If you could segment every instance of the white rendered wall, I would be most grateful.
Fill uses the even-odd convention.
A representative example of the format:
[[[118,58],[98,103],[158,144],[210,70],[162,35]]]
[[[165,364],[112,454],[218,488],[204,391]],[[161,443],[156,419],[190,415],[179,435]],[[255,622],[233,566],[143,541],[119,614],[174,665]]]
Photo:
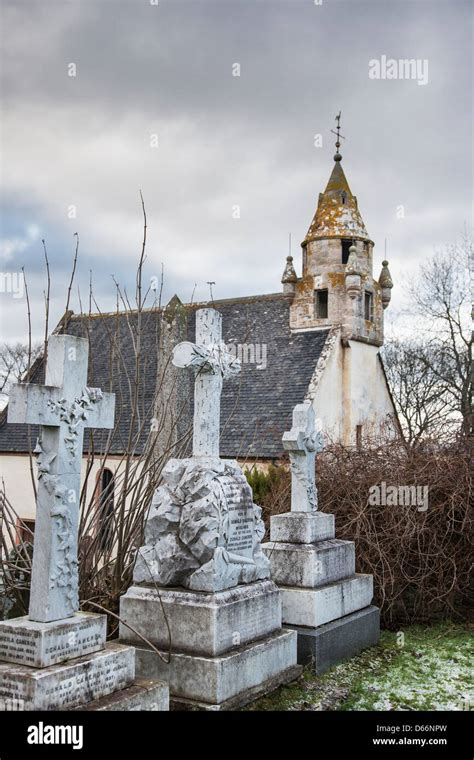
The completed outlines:
[[[22,519],[35,519],[35,504],[30,469],[30,462],[28,454],[17,454],[1,453],[0,458],[0,477],[3,481],[6,497]],[[95,485],[97,476],[101,466],[101,460],[97,458],[91,469],[88,482],[88,496],[92,496],[92,490]],[[115,474],[120,464],[120,457],[108,457],[106,467]],[[83,484],[86,470],[87,459],[83,457],[82,466],[82,482]],[[33,471],[36,479],[36,468],[35,457],[33,457]]]
[[[350,347],[343,347],[338,339],[328,360],[315,392],[313,404],[317,416],[321,421],[323,430],[331,440],[347,445],[354,445],[356,441],[356,425],[362,425],[362,437],[377,435],[381,431],[387,434],[387,418],[394,419],[395,412],[378,354],[379,349],[375,346],[356,341],[350,341]]]

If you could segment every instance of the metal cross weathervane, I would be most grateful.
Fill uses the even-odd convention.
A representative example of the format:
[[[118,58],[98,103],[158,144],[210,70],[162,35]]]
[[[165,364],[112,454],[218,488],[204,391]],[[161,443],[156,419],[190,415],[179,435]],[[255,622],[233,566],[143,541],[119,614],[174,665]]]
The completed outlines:
[[[338,160],[340,160],[340,156],[339,149],[341,145],[340,140],[341,138],[344,139],[346,138],[344,136],[340,134],[340,125],[341,111],[339,111],[339,112],[335,118],[335,119],[337,123],[336,131],[331,129],[331,133],[335,134],[337,138],[335,145],[336,145],[336,155],[338,158]]]

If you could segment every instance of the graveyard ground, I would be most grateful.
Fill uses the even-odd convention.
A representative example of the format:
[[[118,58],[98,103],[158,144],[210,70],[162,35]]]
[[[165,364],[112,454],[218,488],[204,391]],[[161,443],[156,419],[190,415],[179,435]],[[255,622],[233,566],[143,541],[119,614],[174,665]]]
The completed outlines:
[[[470,669],[472,657],[472,625],[444,623],[428,627],[419,625],[406,628],[399,632],[383,631],[379,646],[366,651],[349,661],[334,667],[321,676],[314,676],[308,667],[297,682],[281,688],[244,709],[249,710],[321,711],[368,710],[382,711],[391,710],[463,710],[471,708],[474,703],[474,686]]]

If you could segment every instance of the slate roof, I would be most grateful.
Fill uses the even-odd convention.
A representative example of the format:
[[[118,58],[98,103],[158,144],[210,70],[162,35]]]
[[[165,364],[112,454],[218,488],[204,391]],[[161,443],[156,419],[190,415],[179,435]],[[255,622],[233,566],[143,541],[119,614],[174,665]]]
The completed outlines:
[[[318,359],[328,336],[329,330],[291,333],[289,327],[290,295],[276,294],[218,301],[213,303],[223,316],[223,339],[227,344],[246,345],[257,349],[256,358],[261,360],[265,349],[267,367],[258,369],[255,362],[243,362],[241,374],[234,380],[224,381],[221,409],[221,457],[279,458],[282,454],[281,436],[291,425],[291,415],[294,405],[303,401]],[[116,420],[119,425],[109,452],[119,454],[126,449],[132,405],[130,399],[133,392],[134,356],[130,327],[136,325],[137,313],[115,315],[75,315],[68,321],[66,333],[90,337],[89,384],[116,393]],[[142,451],[148,433],[150,415],[157,378],[160,313],[156,308],[142,313],[142,349],[141,380],[138,390],[138,408],[143,429],[136,452]],[[28,452],[28,430],[26,425],[7,424],[5,409],[0,418],[0,452]],[[195,309],[213,304],[195,304],[187,307],[187,336],[194,341]],[[119,371],[114,354],[112,337],[116,330],[120,335],[119,348],[126,371]],[[31,382],[43,382],[43,366],[40,360],[32,372]],[[106,432],[96,430],[93,443],[97,451],[101,449]],[[192,425],[192,402],[187,411],[187,427]],[[34,447],[38,430],[31,428],[31,438]],[[90,441],[86,432],[84,444],[86,451]],[[192,399],[192,385],[190,381],[188,394]]]

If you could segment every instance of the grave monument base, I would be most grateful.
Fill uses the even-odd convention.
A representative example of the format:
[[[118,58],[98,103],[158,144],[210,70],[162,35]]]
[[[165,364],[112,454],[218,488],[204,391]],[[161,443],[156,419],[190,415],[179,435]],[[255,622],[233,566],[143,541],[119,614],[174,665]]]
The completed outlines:
[[[322,674],[330,667],[358,654],[363,650],[378,644],[380,633],[380,609],[372,605],[363,609],[316,628],[289,625],[284,627],[296,632],[298,636],[298,663],[305,666],[310,665],[316,674]]]
[[[371,605],[373,594],[373,579],[372,575],[355,573],[355,547],[353,542],[335,539],[334,516],[323,513],[296,511],[270,517],[270,542],[262,545],[262,549],[271,563],[272,577],[278,585],[282,595],[282,618],[284,627],[297,633],[297,662],[302,665],[311,665],[318,674],[341,661],[357,654],[364,649],[378,644],[380,629],[380,616],[378,608]],[[310,536],[314,540],[306,542]]]
[[[172,652],[169,665],[162,658],[168,659],[168,652],[162,650],[160,658],[153,650],[136,647],[136,665],[138,674],[146,674],[160,680],[165,680],[169,684],[172,706],[181,703],[191,706],[213,710],[234,709],[279,686],[296,678],[301,670],[296,664],[296,632],[282,629],[271,635],[215,657]]]
[[[293,665],[285,671],[280,673],[276,676],[265,681],[219,704],[212,704],[183,698],[173,697],[170,701],[170,709],[173,711],[195,711],[216,712],[233,711],[242,708],[258,699],[271,693],[281,686],[288,684],[296,680],[301,674],[303,669],[301,665]]]
[[[73,616],[48,623],[32,621],[26,616],[0,622],[0,662],[14,663],[35,668],[43,668],[92,653],[103,648],[106,641],[106,615],[84,612],[77,612]]]
[[[255,698],[256,689],[259,695],[297,677],[299,670],[296,661],[296,633],[281,628],[281,595],[275,584],[268,579],[214,593],[144,586],[132,586],[121,600],[120,616],[122,621],[120,632],[121,641],[135,646],[137,675],[166,681],[169,685],[172,704],[211,710],[232,709],[229,705],[240,706]],[[159,650],[160,654],[148,647],[136,633],[126,626],[127,622]]]
[[[158,681],[144,678],[135,678],[133,684],[121,690],[97,699],[85,704],[70,709],[75,711],[169,711],[169,689],[167,684],[162,681]]]
[[[262,638],[280,629],[282,624],[280,592],[272,581],[264,580],[214,593],[189,591],[181,588],[161,588],[137,585],[130,587],[121,599],[120,608],[121,621],[119,635],[122,642],[140,647],[144,646],[143,639],[135,633],[133,628],[159,649],[168,650],[170,639],[173,651],[213,657],[239,646]]]
[[[48,623],[38,623],[25,617],[0,622],[0,646],[2,654],[0,661],[0,710],[66,710],[83,707],[87,709],[165,709],[167,685],[149,682],[147,689],[135,682],[135,651],[133,647],[114,642],[106,642],[106,616],[79,612],[70,618]]]

